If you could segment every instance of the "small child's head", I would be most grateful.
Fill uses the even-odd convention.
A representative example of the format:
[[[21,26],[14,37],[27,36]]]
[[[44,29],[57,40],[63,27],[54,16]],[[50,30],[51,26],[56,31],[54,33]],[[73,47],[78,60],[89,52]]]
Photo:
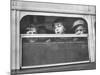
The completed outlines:
[[[59,21],[58,22],[54,22],[54,26],[53,24],[55,34],[62,34],[66,31],[65,30],[63,22]]]
[[[74,29],[74,33],[77,34],[82,34],[87,33],[87,29],[86,24],[83,20],[76,20],[74,23],[72,28]]]
[[[37,29],[36,29],[35,25],[31,24],[29,28],[28,26],[27,29],[28,31],[25,33],[30,34],[36,34],[37,33]]]

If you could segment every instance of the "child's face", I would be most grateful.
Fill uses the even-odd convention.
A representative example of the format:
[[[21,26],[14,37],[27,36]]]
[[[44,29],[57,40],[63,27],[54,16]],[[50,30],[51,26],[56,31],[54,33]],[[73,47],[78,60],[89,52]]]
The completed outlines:
[[[55,23],[54,26],[55,29],[54,30],[56,34],[60,34],[64,33],[64,27],[62,23],[58,22],[59,23]]]
[[[75,34],[84,34],[86,31],[86,29],[82,26],[78,26],[75,31]]]
[[[30,28],[28,32],[27,30],[27,34],[36,34],[37,32],[36,28],[34,27],[32,28]]]

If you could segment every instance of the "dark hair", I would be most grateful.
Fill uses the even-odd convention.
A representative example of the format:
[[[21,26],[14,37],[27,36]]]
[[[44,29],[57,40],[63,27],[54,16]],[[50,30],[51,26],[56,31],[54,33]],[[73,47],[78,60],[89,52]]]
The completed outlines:
[[[63,23],[63,26],[64,24],[63,21],[64,23],[64,18],[60,18],[56,19],[53,23],[52,26],[53,28],[55,23],[59,23],[59,22]]]

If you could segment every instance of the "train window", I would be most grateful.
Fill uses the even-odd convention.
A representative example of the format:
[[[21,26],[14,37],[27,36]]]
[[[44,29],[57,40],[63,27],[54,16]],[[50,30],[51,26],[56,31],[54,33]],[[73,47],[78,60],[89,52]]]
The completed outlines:
[[[25,15],[20,21],[20,33],[22,41],[22,66],[33,66],[44,65],[62,63],[72,62],[83,61],[87,61],[89,60],[88,47],[88,25],[85,19],[78,17],[80,18],[74,17],[66,17],[48,16],[30,15]]]
[[[33,38],[33,42],[39,42],[39,40],[43,42],[49,42],[54,42],[54,39],[56,43],[58,39],[59,39],[60,43],[61,41],[68,41],[70,40],[73,41],[71,40],[75,41],[77,39],[77,41],[81,39],[80,38],[70,38],[72,37],[68,38],[69,37],[65,38],[62,38],[65,36],[58,38],[53,38],[49,38],[50,35],[47,34],[52,34],[60,35],[69,34],[69,36],[72,34],[79,35],[87,36],[83,34],[87,34],[88,32],[87,22],[83,19],[81,18],[75,18],[65,17],[61,17],[45,16],[38,16],[26,15],[28,16],[24,16],[20,22],[20,34],[24,35],[23,36],[24,38],[26,34],[27,36],[25,37],[29,36],[27,37],[31,37],[31,38],[27,38],[28,40],[30,39],[31,42],[32,40],[32,39],[31,34],[32,35],[40,34],[39,35],[43,34],[41,35],[45,34],[49,37],[45,39],[44,37],[44,41],[43,40],[43,35],[42,38],[37,38],[37,41],[36,39],[34,40]],[[55,35],[53,36],[57,37]],[[60,38],[62,40],[60,41]],[[53,37],[52,35],[50,36]],[[75,35],[71,35],[73,36]],[[32,36],[34,37],[36,36]]]

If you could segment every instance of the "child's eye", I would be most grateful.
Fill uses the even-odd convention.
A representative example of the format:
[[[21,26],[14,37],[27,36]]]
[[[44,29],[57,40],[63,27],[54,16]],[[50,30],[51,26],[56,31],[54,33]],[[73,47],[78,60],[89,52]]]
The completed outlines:
[[[60,25],[59,23],[58,27],[62,26]]]
[[[80,31],[84,31],[81,29],[80,30],[76,30],[76,32]]]

